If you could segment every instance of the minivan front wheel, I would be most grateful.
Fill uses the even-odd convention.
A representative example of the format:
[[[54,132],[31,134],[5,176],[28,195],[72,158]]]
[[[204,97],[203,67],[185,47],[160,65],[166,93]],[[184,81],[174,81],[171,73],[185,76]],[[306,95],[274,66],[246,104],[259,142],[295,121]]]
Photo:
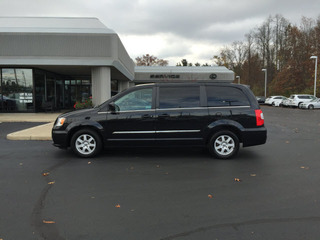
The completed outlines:
[[[93,157],[99,153],[102,147],[102,142],[100,136],[94,131],[90,129],[81,129],[74,134],[71,139],[71,148],[75,154],[81,157],[87,158],[89,157]]]
[[[223,130],[216,133],[212,136],[208,144],[208,148],[212,155],[215,157],[219,159],[229,159],[235,156],[237,153],[239,149],[239,140],[237,136],[232,132],[227,130]]]

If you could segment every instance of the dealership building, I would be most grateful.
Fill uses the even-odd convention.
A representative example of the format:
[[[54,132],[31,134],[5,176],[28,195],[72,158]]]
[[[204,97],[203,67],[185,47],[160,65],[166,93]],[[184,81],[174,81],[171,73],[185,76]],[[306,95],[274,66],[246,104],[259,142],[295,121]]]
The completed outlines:
[[[136,67],[122,43],[118,35],[95,18],[7,17],[0,17],[0,112],[38,112],[45,111],[49,108],[56,110],[71,109],[76,101],[84,101],[92,96],[93,104],[99,104],[110,98],[111,96],[136,84],[159,82],[199,81],[214,80],[220,82],[233,82],[235,73],[223,67]]]

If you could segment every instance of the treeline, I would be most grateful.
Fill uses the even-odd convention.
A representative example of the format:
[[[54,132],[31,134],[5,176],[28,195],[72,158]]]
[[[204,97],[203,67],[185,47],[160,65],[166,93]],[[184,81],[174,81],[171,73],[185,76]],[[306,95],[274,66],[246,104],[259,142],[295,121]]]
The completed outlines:
[[[280,15],[275,16],[271,16],[262,24],[245,35],[245,40],[233,42],[231,45],[223,48],[218,56],[214,56],[214,60],[217,65],[224,66],[234,71],[236,76],[240,76],[241,83],[249,85],[256,95],[264,95],[264,90],[265,74],[261,69],[267,69],[267,95],[283,95],[288,96],[293,93],[306,93],[313,94],[314,82],[315,60],[309,58],[312,56],[320,56],[320,15],[317,20],[309,18],[303,17],[302,18],[299,26],[291,24],[287,19]],[[316,92],[319,93],[320,85]]]

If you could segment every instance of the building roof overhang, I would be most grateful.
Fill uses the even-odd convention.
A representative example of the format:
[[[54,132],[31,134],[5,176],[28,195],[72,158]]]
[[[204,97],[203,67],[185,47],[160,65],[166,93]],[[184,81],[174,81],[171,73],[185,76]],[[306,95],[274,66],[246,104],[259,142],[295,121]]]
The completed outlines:
[[[21,67],[34,66],[45,70],[52,69],[59,69],[60,66],[71,75],[78,75],[77,71],[73,72],[73,70],[80,69],[87,72],[91,67],[108,66],[112,68],[114,73],[118,71],[117,75],[123,77],[119,80],[129,79],[134,80],[134,64],[125,49],[120,39],[116,33],[104,25],[96,18],[65,18],[43,17],[0,17],[0,36],[1,40],[0,51],[0,66],[14,66]],[[58,73],[63,74],[62,69]]]

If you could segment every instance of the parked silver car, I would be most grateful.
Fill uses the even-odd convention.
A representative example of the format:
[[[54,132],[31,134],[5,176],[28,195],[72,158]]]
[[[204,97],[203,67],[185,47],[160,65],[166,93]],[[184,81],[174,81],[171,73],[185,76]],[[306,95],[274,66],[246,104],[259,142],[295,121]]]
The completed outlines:
[[[320,99],[318,98],[315,99],[311,101],[306,103],[303,103],[299,106],[303,109],[311,109],[311,110],[316,108],[320,108]]]

